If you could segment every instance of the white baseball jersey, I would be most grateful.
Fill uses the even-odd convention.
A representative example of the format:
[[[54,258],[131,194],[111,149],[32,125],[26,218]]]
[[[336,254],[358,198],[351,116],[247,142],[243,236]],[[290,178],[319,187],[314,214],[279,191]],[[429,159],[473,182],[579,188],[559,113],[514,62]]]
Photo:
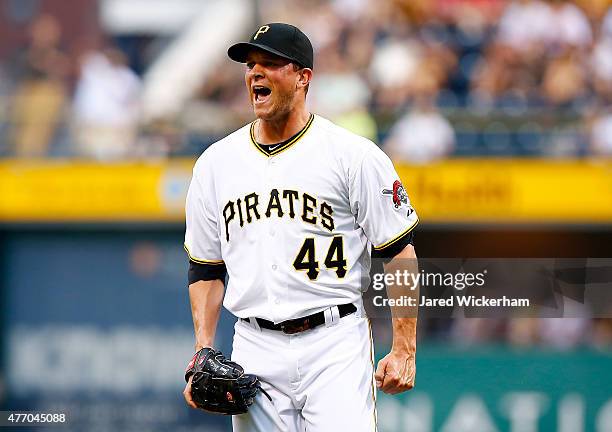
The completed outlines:
[[[254,123],[245,126],[209,147],[196,162],[187,197],[185,246],[191,262],[190,283],[200,279],[215,279],[223,276],[226,267],[229,278],[223,305],[239,318],[259,317],[276,323],[316,313],[334,305],[361,302],[361,289],[369,278],[370,255],[393,256],[407,244],[418,219],[390,159],[373,143],[344,129],[317,115],[312,115],[305,127],[291,139],[272,147],[261,146],[254,138]]]

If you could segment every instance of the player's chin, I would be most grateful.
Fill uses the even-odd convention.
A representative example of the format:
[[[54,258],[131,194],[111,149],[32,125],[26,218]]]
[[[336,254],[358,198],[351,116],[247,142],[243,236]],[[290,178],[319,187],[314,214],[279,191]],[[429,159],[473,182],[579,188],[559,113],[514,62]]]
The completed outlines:
[[[253,107],[253,111],[256,117],[263,120],[272,120],[274,117],[274,110],[269,107],[265,107],[260,105],[254,105]]]

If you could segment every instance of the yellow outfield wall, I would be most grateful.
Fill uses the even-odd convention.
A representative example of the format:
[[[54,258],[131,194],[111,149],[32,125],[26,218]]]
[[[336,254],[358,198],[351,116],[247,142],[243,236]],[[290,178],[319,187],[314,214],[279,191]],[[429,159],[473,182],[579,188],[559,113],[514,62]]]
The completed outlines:
[[[395,165],[423,222],[499,222],[503,223],[532,222],[612,223],[612,161],[571,161],[463,159],[446,161],[424,166]]]
[[[45,222],[80,221],[88,222],[107,221],[184,221],[184,202],[194,160],[181,160],[172,162],[132,163],[107,164],[69,161],[45,162],[0,162],[0,221],[19,222]]]
[[[530,223],[534,222],[555,223],[612,223],[612,161],[555,161],[533,160],[455,159],[423,166],[415,166],[396,163],[396,167],[418,213],[422,223]],[[0,222],[76,222],[183,221],[184,201],[193,163],[193,159],[181,159],[168,162],[132,162],[109,164],[73,161],[52,161],[24,162],[7,160],[0,163]]]

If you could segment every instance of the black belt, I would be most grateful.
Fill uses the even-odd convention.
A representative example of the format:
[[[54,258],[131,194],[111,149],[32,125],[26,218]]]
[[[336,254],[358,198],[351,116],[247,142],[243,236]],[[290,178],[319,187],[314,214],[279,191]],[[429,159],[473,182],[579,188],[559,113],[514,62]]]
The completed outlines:
[[[270,321],[260,318],[255,318],[260,328],[272,330],[281,331],[286,334],[293,334],[312,329],[325,323],[325,315],[323,311],[304,317],[285,321],[275,325],[272,321]],[[357,311],[357,308],[352,304],[337,305],[341,318],[351,314]],[[250,320],[243,318],[241,319],[248,322]]]

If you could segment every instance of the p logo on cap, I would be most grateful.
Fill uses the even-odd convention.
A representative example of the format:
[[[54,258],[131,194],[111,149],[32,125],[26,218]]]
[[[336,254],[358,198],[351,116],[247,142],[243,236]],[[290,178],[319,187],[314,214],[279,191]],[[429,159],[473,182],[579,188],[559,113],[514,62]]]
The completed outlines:
[[[265,33],[271,28],[267,25],[263,25],[265,26],[260,27],[253,38],[253,40],[257,40],[258,36],[261,34]]]

